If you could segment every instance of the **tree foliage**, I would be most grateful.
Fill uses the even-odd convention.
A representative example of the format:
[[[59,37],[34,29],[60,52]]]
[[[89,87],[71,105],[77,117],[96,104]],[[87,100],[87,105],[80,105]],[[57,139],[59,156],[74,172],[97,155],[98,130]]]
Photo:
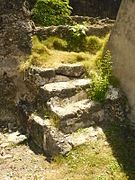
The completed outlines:
[[[34,20],[36,24],[40,25],[45,26],[55,25],[64,24],[68,21],[71,11],[71,7],[69,5],[69,0],[37,0],[37,1],[32,11],[32,15],[33,19]]]

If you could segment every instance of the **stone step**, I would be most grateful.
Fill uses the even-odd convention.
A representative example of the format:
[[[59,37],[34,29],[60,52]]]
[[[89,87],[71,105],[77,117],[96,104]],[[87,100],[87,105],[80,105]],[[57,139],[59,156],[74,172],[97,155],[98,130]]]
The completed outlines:
[[[34,75],[38,75],[44,78],[49,79],[47,78],[51,79],[49,78],[54,78],[56,76],[55,69],[53,68],[45,68],[41,67],[31,66],[29,69],[29,73]]]
[[[89,142],[97,139],[99,135],[100,136],[103,135],[103,132],[101,128],[94,128],[92,127],[81,129],[71,134],[68,134],[66,135],[63,133],[57,128],[52,125],[50,120],[48,119],[42,119],[40,116],[32,114],[29,118],[28,121],[28,132],[35,144],[42,149],[47,156],[52,157],[58,154],[66,155],[64,154],[66,154],[74,148],[74,147],[79,146],[87,142]]]
[[[56,75],[62,75],[64,76],[77,78],[78,76],[78,78],[85,73],[85,69],[83,65],[81,64],[76,63],[72,64],[61,64],[56,68],[47,68],[41,67],[31,66],[29,69],[29,73],[34,75],[38,75],[42,77],[43,78],[48,79],[55,78]]]
[[[85,69],[83,65],[81,64],[76,63],[74,64],[63,64],[59,65],[56,69],[56,74],[61,75],[67,76],[70,77],[78,77],[82,76],[85,72]]]
[[[59,124],[57,125],[61,131],[65,133],[65,134],[74,132],[75,131],[80,128],[84,128],[94,124],[97,122],[100,122],[103,118],[104,112],[102,111],[101,104],[93,101],[91,101],[88,99],[86,99],[79,101],[67,104],[68,105],[63,105],[63,103],[59,102],[59,100],[55,98],[52,98],[47,104],[50,111],[57,117]]]
[[[28,132],[30,136],[34,142],[38,147],[42,149],[47,156],[53,156],[59,154],[63,154],[63,155],[70,151],[72,148],[72,147],[68,142],[63,133],[56,128],[52,125],[50,120],[48,119],[42,119],[40,116],[32,114],[29,118],[28,121]]]
[[[79,91],[83,89],[86,89],[90,87],[91,80],[89,79],[77,79],[75,80],[71,80],[66,82],[62,82],[50,83],[45,85],[41,87],[39,93],[42,99],[46,100],[45,101],[51,98],[51,97],[55,97],[56,96],[62,98],[70,97],[76,94],[78,90]]]

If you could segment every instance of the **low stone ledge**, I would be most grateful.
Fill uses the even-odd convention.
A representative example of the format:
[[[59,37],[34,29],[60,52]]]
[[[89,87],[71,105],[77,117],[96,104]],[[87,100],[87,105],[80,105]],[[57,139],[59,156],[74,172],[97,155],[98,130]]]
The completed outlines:
[[[67,38],[69,35],[70,28],[73,26],[64,25],[60,25],[58,26],[42,27],[36,27],[33,33],[33,35],[37,35],[39,38],[40,39],[44,40],[51,36],[56,36],[60,38]],[[113,26],[112,24],[98,25],[99,24],[95,25],[91,25],[87,26],[87,28],[86,35],[89,36],[93,35],[101,37],[106,35],[106,34],[110,32]]]

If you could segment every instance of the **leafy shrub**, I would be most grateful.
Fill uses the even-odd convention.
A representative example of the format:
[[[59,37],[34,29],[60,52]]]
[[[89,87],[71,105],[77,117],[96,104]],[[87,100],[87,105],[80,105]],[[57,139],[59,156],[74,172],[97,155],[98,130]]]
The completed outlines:
[[[93,54],[96,54],[98,50],[100,50],[102,46],[102,42],[101,39],[95,36],[89,36],[91,37],[87,37],[87,39],[86,50]]]
[[[69,0],[37,0],[37,1],[32,11],[32,16],[35,23],[41,25],[41,26],[45,26],[56,25],[63,24],[67,23],[68,20],[71,12],[71,7],[69,5]]]
[[[44,44],[44,45],[50,49],[65,50],[67,49],[67,42],[64,40],[57,37],[50,37],[46,40],[41,42]]]
[[[106,93],[110,84],[110,82],[112,75],[111,57],[111,55],[110,51],[106,51],[105,55],[104,56],[99,58],[97,61],[97,66],[98,72],[94,73],[92,73],[92,84],[90,89],[89,94],[92,100],[100,101],[100,102],[104,101]]]
[[[86,41],[86,30],[87,30],[86,26],[78,24],[77,24],[73,26],[72,26],[69,31],[69,36],[67,40],[68,44],[68,49],[71,51],[80,52],[78,51],[83,51],[85,49]]]

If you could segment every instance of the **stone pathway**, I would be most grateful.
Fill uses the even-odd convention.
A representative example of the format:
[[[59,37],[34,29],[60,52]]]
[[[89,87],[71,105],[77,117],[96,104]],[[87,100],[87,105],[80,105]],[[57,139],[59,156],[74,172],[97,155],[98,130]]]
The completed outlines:
[[[38,93],[38,108],[45,107],[42,110],[42,114],[32,112],[29,116],[26,121],[28,134],[32,138],[36,145],[40,147],[48,156],[53,156],[60,153],[65,154],[71,150],[74,146],[79,145],[91,140],[91,129],[93,125],[96,126],[100,124],[105,118],[107,114],[106,107],[103,108],[101,103],[96,102],[92,101],[88,98],[87,92],[91,85],[91,80],[86,78],[84,65],[79,64],[63,64],[55,68],[48,68],[50,69],[43,68],[31,67],[29,70],[29,76],[33,78],[35,83],[39,90]],[[117,100],[121,99],[118,89],[112,87],[112,89],[107,96],[108,101],[107,105],[113,102],[114,110]],[[27,117],[26,107],[24,112]],[[114,97],[112,100],[111,98],[114,93]],[[80,129],[84,129],[82,130],[80,134]],[[24,110],[23,107],[22,105],[22,110]]]

